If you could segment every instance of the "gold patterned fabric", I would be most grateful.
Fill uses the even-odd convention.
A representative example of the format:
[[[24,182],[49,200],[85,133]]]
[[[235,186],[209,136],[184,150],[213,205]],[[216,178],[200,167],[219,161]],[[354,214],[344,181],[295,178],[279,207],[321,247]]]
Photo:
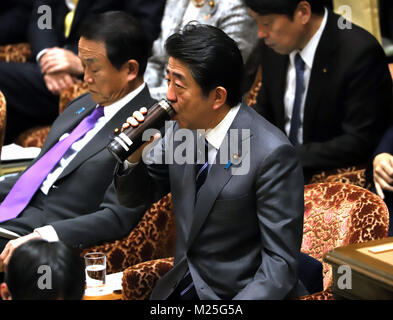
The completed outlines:
[[[126,269],[123,274],[122,285],[122,300],[147,300],[149,297],[157,281],[169,271],[173,267],[174,261],[174,257],[169,257],[171,258],[166,258],[149,261],[144,262]]]
[[[23,63],[27,61],[27,60],[31,58],[31,52],[30,45],[27,43],[21,43],[17,44],[13,44],[0,46],[0,62],[19,62]]]
[[[382,199],[373,193],[363,188],[351,184],[337,183],[322,183],[316,184],[306,185],[304,194],[305,202],[303,237],[301,251],[309,255],[323,263],[323,284],[325,290],[331,286],[332,280],[332,273],[331,266],[323,261],[324,254],[333,249],[339,247],[383,238],[387,236],[389,221],[389,213],[385,204]]]
[[[370,183],[367,182],[365,172],[365,166],[353,166],[351,167],[343,168],[332,170],[323,171],[312,176],[308,184],[328,182],[337,182],[353,184],[361,187],[366,189],[370,189],[371,187]]]
[[[122,271],[128,267],[146,261],[162,258],[170,257],[174,255],[175,238],[175,221],[172,209],[171,194],[168,194],[159,201],[151,206],[146,212],[136,227],[132,230],[130,234],[123,239],[85,249],[81,253],[82,256],[88,252],[104,252],[107,256],[107,273],[113,273]]]

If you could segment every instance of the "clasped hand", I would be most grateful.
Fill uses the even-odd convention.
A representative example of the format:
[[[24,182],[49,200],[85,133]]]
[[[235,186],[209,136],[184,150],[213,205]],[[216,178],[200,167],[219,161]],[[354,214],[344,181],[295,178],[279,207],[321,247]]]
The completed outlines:
[[[379,196],[384,200],[384,194],[383,189],[388,191],[393,192],[393,156],[388,153],[382,153],[377,155],[374,159],[373,164],[373,170],[374,182],[376,190]]]

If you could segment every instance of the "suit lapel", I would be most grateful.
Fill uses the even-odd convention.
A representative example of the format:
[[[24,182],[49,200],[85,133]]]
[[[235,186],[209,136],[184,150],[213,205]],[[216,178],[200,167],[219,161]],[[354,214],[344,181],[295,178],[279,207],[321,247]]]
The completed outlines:
[[[216,163],[212,165],[205,182],[200,189],[198,196],[196,199],[194,208],[190,233],[187,243],[187,247],[189,247],[202,226],[214,205],[217,198],[222,190],[232,177],[232,169],[241,166],[242,160],[246,155],[247,150],[242,150],[242,146],[246,140],[252,137],[248,135],[246,135],[239,139],[243,143],[239,143],[238,150],[231,150],[229,147],[229,154],[220,158],[220,152],[224,144],[220,148],[217,153],[216,159]],[[244,125],[252,120],[247,118],[246,113],[243,108],[248,108],[242,105],[229,130],[234,129],[240,130],[247,127]],[[194,168],[194,177],[195,175],[195,165]],[[240,157],[240,160],[235,160]]]
[[[326,91],[326,89],[329,85],[329,71],[331,64],[334,60],[334,51],[337,45],[336,35],[337,21],[334,15],[329,12],[327,23],[317,48],[315,55],[310,77],[308,91],[305,103],[303,127],[303,139],[306,143],[312,131],[315,117],[317,116],[318,110],[317,106],[318,106],[323,95]]]
[[[276,114],[275,115],[275,119],[277,119],[277,125],[280,129],[284,130],[285,126],[285,108],[284,101],[286,85],[286,78],[289,61],[289,56],[283,56],[279,55],[278,60],[275,65],[277,65],[277,93],[279,108],[275,109]]]
[[[102,150],[106,147],[113,137],[113,130],[121,126],[121,125],[133,112],[141,107],[146,105],[151,99],[146,86],[142,92],[133,99],[125,106],[113,116],[111,120],[107,123],[77,155],[65,169],[62,173],[59,178],[60,179],[66,176],[75,170],[79,165],[83,163],[88,159],[96,154]]]
[[[41,151],[41,155],[43,155],[59,141],[59,139],[63,134],[71,132],[85,117],[91,113],[97,104],[92,101],[86,104],[80,108],[73,112],[67,112],[67,110],[60,116],[59,120],[52,127],[46,139]]]

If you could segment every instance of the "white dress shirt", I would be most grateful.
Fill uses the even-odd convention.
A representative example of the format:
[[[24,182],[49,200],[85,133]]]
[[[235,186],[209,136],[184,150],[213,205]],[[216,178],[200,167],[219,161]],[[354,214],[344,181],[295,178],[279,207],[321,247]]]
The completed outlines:
[[[44,181],[41,186],[41,190],[46,196],[51,188],[55,188],[54,183],[64,170],[71,162],[75,157],[104,126],[118,111],[138,95],[145,87],[145,82],[142,85],[119,100],[112,104],[104,107],[104,116],[98,119],[94,127],[80,139],[72,144],[71,146],[63,157]],[[59,239],[56,232],[53,227],[49,225],[34,230],[40,234],[42,238],[48,241],[58,241]],[[60,137],[59,141],[67,137],[70,133],[66,133]]]
[[[289,135],[293,108],[296,90],[296,72],[294,60],[297,53],[299,53],[305,64],[304,75],[304,89],[301,100],[300,119],[300,127],[298,133],[298,138],[299,144],[303,144],[303,125],[304,113],[305,99],[307,95],[309,84],[310,76],[316,51],[327,21],[328,12],[326,8],[323,20],[320,27],[302,51],[295,50],[289,54],[289,65],[287,73],[285,94],[284,98],[285,114],[285,131],[289,137]]]
[[[240,104],[235,107],[232,107],[226,115],[221,121],[221,122],[211,129],[206,130],[205,137],[206,141],[214,148],[209,148],[208,159],[208,164],[213,164],[215,161],[217,153],[226,136],[229,129],[240,108]]]

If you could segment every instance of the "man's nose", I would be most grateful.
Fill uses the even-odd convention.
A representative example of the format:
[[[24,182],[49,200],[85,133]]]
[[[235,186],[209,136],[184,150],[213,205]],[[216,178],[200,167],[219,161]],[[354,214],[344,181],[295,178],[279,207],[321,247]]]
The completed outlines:
[[[259,39],[263,39],[267,38],[268,34],[265,27],[260,24],[258,24],[258,37]]]
[[[177,99],[173,84],[172,83],[171,81],[168,85],[167,93],[166,96],[167,100],[171,102],[175,102]]]

